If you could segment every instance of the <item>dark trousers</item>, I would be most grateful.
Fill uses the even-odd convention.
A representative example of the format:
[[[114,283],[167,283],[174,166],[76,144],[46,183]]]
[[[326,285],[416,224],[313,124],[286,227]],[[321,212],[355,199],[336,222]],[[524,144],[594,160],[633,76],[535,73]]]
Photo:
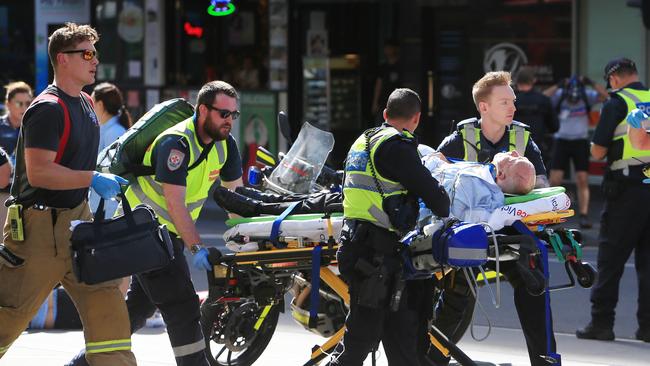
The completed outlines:
[[[174,251],[175,257],[169,265],[162,269],[138,275],[132,277],[126,300],[132,333],[143,327],[150,316],[159,308],[165,322],[177,365],[182,366],[209,365],[204,351],[205,347],[204,339],[200,324],[200,317],[199,300],[192,283],[188,266],[183,252],[184,246],[181,240],[173,237]],[[73,361],[72,366],[87,365],[84,355],[79,353]]]
[[[514,302],[525,338],[531,365],[536,366],[542,366],[549,365],[539,356],[547,354],[547,338],[545,316],[545,295],[533,296],[528,293],[515,266],[515,262],[502,262],[500,269],[514,288]],[[438,305],[436,320],[433,324],[454,342],[458,342],[469,325],[468,317],[471,317],[471,313],[474,309],[474,298],[469,291],[465,277],[461,272],[455,272],[454,286],[445,290]],[[434,348],[430,353],[430,358],[440,365],[444,365],[450,361]],[[550,352],[556,352],[555,337],[551,334]]]
[[[361,366],[371,351],[376,348],[381,340],[389,366],[422,366],[431,364],[424,359],[428,340],[426,336],[428,322],[426,313],[431,311],[431,300],[433,293],[432,280],[418,280],[408,281],[398,310],[392,313],[388,306],[378,309],[374,309],[358,305],[354,301],[357,297],[354,280],[350,287],[351,303],[350,311],[346,319],[346,330],[342,344],[338,344],[330,365],[353,366]]]
[[[598,259],[598,278],[591,294],[592,308],[591,312],[594,325],[605,328],[612,328],[614,324],[615,310],[618,300],[620,280],[624,270],[625,264],[634,250],[635,252],[635,265],[638,282],[638,304],[637,317],[639,328],[650,331],[650,187],[646,185],[631,185],[626,187],[621,187],[608,195],[601,218]]]

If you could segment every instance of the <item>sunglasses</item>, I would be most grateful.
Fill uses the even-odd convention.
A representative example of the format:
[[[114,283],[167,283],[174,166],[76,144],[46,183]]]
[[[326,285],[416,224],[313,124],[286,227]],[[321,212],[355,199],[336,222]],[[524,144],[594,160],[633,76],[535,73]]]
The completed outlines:
[[[232,111],[224,109],[220,109],[215,107],[211,105],[205,104],[206,107],[210,110],[216,110],[219,114],[221,118],[225,119],[231,116],[232,116],[233,121],[234,120],[238,119],[241,114],[239,110]]]
[[[96,50],[89,50],[83,49],[81,50],[74,50],[62,51],[61,53],[67,54],[80,53],[81,53],[83,59],[87,61],[91,61],[93,58],[97,57],[98,54]]]
[[[28,107],[30,105],[31,101],[14,101],[12,102],[16,107],[20,108],[24,107]]]

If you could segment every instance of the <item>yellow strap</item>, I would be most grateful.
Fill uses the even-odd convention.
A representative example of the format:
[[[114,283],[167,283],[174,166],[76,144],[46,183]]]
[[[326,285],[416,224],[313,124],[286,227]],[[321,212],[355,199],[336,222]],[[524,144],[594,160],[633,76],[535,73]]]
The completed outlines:
[[[450,353],[449,350],[440,343],[437,338],[436,338],[430,333],[428,333],[430,341],[445,357],[450,357]]]

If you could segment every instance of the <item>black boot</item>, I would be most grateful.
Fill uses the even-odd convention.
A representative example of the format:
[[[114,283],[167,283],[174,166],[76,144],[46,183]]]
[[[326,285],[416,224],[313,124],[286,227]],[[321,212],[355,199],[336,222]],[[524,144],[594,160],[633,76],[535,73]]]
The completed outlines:
[[[260,202],[222,187],[217,187],[213,193],[213,198],[219,206],[229,212],[245,217],[254,217],[259,215],[259,210]]]
[[[244,196],[261,202],[268,203],[273,203],[290,201],[294,201],[296,199],[288,199],[289,195],[281,195],[270,193],[266,193],[253,188],[242,186],[236,188],[235,192]]]
[[[596,340],[611,341],[615,339],[615,335],[611,327],[607,327],[597,326],[591,321],[587,326],[583,328],[576,331],[576,337],[580,339],[589,339]]]

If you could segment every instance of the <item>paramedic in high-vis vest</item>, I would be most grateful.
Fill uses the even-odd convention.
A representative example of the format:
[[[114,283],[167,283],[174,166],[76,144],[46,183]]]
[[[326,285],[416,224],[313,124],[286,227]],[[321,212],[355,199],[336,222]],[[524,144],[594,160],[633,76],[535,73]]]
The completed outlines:
[[[458,130],[443,140],[437,150],[447,157],[470,161],[489,162],[497,153],[515,150],[518,154],[526,157],[535,166],[536,176],[536,187],[547,187],[548,182],[540,151],[535,143],[531,138],[526,125],[513,120],[515,109],[515,95],[511,85],[511,75],[507,72],[488,72],[473,85],[472,94],[475,105],[480,115],[480,119],[474,118],[462,121],[458,125]],[[547,338],[545,322],[545,297],[541,294],[532,294],[527,290],[515,265],[510,266],[503,264],[501,270],[514,288],[514,300],[526,341],[531,364],[534,366],[549,365],[542,357],[550,353],[555,353],[555,341],[552,333]],[[445,285],[445,293],[439,306],[439,313],[436,317],[436,326],[454,342],[459,341],[469,324],[475,301],[468,288],[463,273],[459,271],[445,277],[449,284]],[[438,350],[432,349],[430,356],[440,364],[450,362]]]
[[[390,94],[384,113],[385,122],[382,126],[365,131],[353,144],[347,156],[343,192],[344,224],[341,235],[342,244],[337,255],[339,270],[349,285],[350,297],[350,311],[346,320],[346,329],[342,343],[338,344],[329,365],[360,366],[371,350],[382,340],[388,362],[392,365],[425,365],[421,361],[428,323],[424,320],[431,317],[433,285],[431,280],[404,281],[399,253],[401,235],[413,229],[418,212],[417,197],[440,218],[448,216],[450,203],[447,194],[422,164],[417,151],[417,141],[413,134],[419,123],[421,107],[420,97],[411,89],[397,89]]]
[[[199,300],[192,283],[184,252],[185,248],[192,256],[192,262],[199,269],[212,270],[208,258],[208,251],[203,245],[195,224],[210,189],[215,182],[232,189],[242,184],[242,172],[240,156],[235,140],[230,133],[234,122],[239,116],[237,91],[224,81],[212,81],[202,86],[197,97],[195,115],[166,130],[158,136],[147,150],[142,164],[155,168],[155,175],[138,177],[126,190],[126,197],[132,207],[144,202],[152,207],[161,223],[167,225],[174,245],[174,258],[170,264],[162,269],[133,276],[126,300],[133,333],[142,327],[158,307],[165,322],[177,365],[209,365],[204,352],[205,344],[200,324]]]
[[[637,339],[650,343],[650,204],[650,188],[647,174],[650,161],[650,150],[641,150],[634,147],[648,148],[638,138],[644,139],[646,132],[642,130],[638,110],[626,121],[626,116],[636,109],[648,111],[650,104],[650,90],[640,82],[635,62],[626,58],[619,58],[611,61],[605,66],[605,79],[612,88],[611,97],[603,106],[600,119],[594,134],[591,149],[592,156],[597,159],[607,158],[607,168],[602,187],[606,200],[601,219],[597,262],[598,268],[598,277],[591,294],[591,322],[583,328],[576,331],[576,337],[584,339],[612,340],[616,337],[613,331],[616,307],[619,295],[619,284],[626,263],[633,250],[638,282]],[[633,127],[628,134],[628,123]]]
[[[48,43],[48,54],[54,70],[54,81],[32,103],[24,115],[16,152],[15,174],[11,190],[9,214],[4,227],[4,245],[0,247],[0,359],[7,351],[11,344],[26,328],[54,287],[60,282],[74,302],[83,323],[87,361],[92,365],[135,365],[136,361],[131,349],[128,315],[123,296],[118,287],[120,280],[109,281],[93,285],[81,284],[73,274],[70,245],[71,221],[93,219],[87,200],[89,186],[104,199],[109,199],[120,193],[120,184],[129,182],[115,175],[95,172],[96,155],[99,138],[99,127],[90,96],[82,92],[83,87],[94,83],[98,62],[95,44],[99,38],[97,32],[89,26],[67,23],[52,33]],[[43,359],[34,354],[34,359],[22,363],[32,365]]]

